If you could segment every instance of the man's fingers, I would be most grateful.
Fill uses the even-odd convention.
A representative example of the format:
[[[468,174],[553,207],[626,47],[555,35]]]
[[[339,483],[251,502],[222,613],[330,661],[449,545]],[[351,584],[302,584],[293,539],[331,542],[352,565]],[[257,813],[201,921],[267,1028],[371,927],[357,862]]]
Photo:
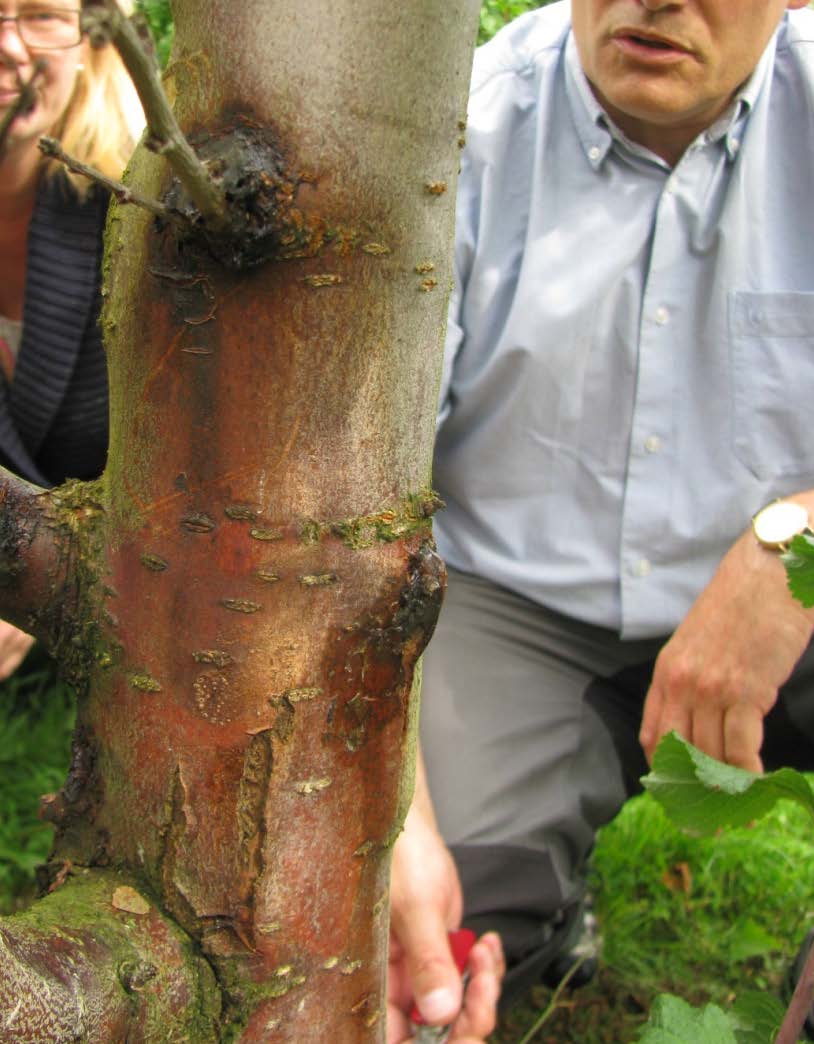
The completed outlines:
[[[639,736],[639,742],[643,749],[648,762],[652,762],[652,754],[656,744],[658,724],[660,719],[663,702],[660,690],[655,686],[651,686],[646,698],[643,713]]]
[[[640,733],[640,741],[648,761],[652,762],[653,753],[661,738],[671,731],[675,731],[686,740],[693,742],[693,723],[689,707],[673,698],[667,700],[660,694],[660,690],[654,686],[647,697]]]
[[[495,1029],[497,1015],[497,1008],[503,976],[505,972],[505,962],[499,937],[494,933],[489,933],[477,941],[471,953],[469,963],[470,980],[467,986],[462,1013],[456,1021],[451,1041],[455,1044],[466,1039],[482,1040]]]
[[[398,1005],[391,1001],[388,1001],[388,1006],[386,1029],[386,1044],[402,1044],[406,1041],[412,1039],[408,1020],[405,1014]]]
[[[704,708],[696,711],[693,717],[691,736],[687,737],[693,744],[710,756],[720,761],[725,760],[724,723],[724,717],[719,708]]]
[[[462,997],[461,977],[454,962],[447,937],[447,928],[440,911],[434,908],[421,907],[412,909],[414,916],[404,919],[397,933],[405,954],[409,980],[412,985],[415,1002],[423,1018],[431,1024],[442,1024],[452,1022],[460,1010]]]
[[[749,771],[760,773],[763,769],[760,753],[763,740],[763,715],[760,709],[751,705],[741,705],[729,709],[724,718],[723,728],[724,736],[724,759],[727,763],[741,767]]]

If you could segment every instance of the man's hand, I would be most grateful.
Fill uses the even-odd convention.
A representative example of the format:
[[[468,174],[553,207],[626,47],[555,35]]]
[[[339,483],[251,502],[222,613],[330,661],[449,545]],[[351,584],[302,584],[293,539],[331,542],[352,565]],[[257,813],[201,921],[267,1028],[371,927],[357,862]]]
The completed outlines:
[[[500,939],[494,932],[480,938],[471,951],[468,966],[470,978],[464,998],[461,979],[448,945],[447,932],[459,927],[462,914],[462,894],[454,862],[436,827],[420,764],[415,798],[403,831],[395,846],[391,879],[391,923],[388,985],[387,1044],[400,1044],[413,1039],[408,1014],[415,1001],[427,1022],[437,1025],[454,1023],[450,1044],[478,1044],[494,1029],[500,985],[505,969]]]
[[[814,615],[791,598],[780,556],[760,546],[750,530],[733,545],[711,580],[658,657],[645,705],[639,740],[649,761],[660,738],[673,729],[688,741],[716,759],[757,772],[763,771],[760,753],[763,737],[763,719],[776,701],[779,687],[787,680],[811,638]]]
[[[34,642],[34,638],[5,621],[0,620],[0,681],[5,680],[15,671],[25,657]]]
[[[488,933],[480,938],[471,951],[467,967],[469,980],[463,1000],[463,1007],[455,1019],[455,1005],[447,1010],[451,1012],[433,1020],[434,1024],[443,1025],[454,1022],[448,1044],[481,1044],[494,1028],[496,1021],[496,1008],[504,966],[502,948],[497,933]],[[387,1044],[403,1044],[414,1039],[407,1013],[413,1005],[413,992],[407,966],[406,953],[392,932],[388,984]],[[427,1019],[433,1007],[444,1010],[429,994],[422,1007]]]

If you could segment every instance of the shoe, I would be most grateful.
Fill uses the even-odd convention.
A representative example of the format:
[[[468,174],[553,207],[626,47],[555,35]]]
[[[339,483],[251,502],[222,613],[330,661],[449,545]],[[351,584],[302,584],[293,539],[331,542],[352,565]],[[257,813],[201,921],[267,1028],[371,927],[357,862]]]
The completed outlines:
[[[542,984],[552,989],[556,988],[579,962],[579,967],[572,973],[567,984],[568,989],[582,988],[592,980],[598,968],[598,942],[595,917],[580,903],[568,911],[561,912],[559,919],[544,925],[544,942],[517,961],[509,963],[504,979],[498,1008],[501,1013],[506,1012],[535,985]]]

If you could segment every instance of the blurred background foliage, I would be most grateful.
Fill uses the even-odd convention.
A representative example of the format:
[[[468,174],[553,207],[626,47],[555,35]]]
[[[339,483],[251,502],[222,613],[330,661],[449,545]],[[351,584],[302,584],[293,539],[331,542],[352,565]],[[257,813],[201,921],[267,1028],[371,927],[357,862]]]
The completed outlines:
[[[519,15],[532,9],[544,6],[552,0],[483,0],[481,5],[478,38],[478,44],[482,44],[488,40],[504,25]]]

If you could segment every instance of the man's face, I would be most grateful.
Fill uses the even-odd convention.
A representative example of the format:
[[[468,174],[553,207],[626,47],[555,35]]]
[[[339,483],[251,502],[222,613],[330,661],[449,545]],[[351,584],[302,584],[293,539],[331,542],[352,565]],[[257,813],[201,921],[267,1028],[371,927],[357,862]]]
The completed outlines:
[[[573,30],[583,68],[600,102],[619,126],[634,139],[653,148],[652,139],[682,140],[684,147],[723,112],[736,89],[750,76],[786,8],[805,6],[806,0],[572,0]]]

